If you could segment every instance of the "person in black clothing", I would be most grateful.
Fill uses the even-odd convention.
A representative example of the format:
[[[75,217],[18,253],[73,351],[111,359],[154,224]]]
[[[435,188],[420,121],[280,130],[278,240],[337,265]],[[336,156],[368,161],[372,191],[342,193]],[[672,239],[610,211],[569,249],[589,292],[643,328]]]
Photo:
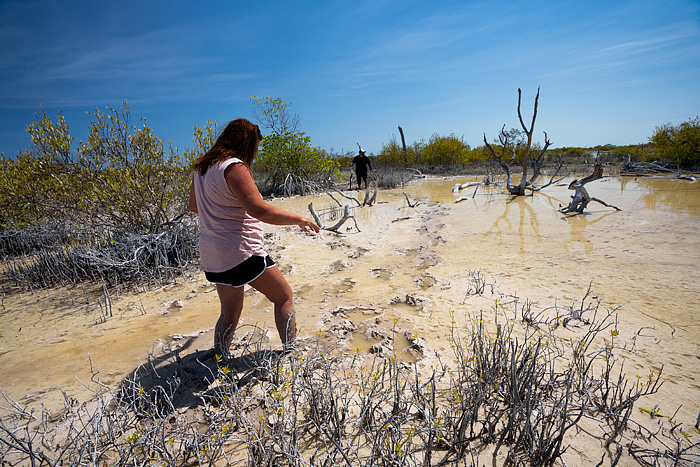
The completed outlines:
[[[366,189],[368,187],[367,174],[368,166],[370,171],[373,171],[370,159],[366,155],[364,150],[360,148],[359,154],[352,159],[351,164],[351,168],[354,164],[357,178],[358,185],[358,189],[362,189],[362,180],[364,180]]]

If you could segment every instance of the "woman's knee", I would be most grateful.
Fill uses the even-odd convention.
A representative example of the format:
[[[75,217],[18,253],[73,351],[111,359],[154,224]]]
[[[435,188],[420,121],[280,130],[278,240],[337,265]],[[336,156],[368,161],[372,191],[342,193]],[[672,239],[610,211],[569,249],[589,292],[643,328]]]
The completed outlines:
[[[293,303],[293,293],[291,288],[279,270],[275,267],[268,269],[257,279],[249,284],[263,294],[272,302],[277,306],[281,306]]]
[[[269,299],[276,305],[284,306],[287,305],[291,306],[293,303],[293,292],[290,286],[286,283],[281,286],[277,294],[272,298]]]

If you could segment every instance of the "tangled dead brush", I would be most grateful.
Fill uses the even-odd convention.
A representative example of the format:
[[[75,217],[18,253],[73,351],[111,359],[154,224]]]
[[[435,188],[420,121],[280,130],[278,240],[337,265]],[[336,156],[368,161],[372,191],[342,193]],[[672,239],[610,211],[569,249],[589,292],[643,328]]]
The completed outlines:
[[[29,290],[79,284],[84,281],[101,284],[110,289],[126,290],[132,287],[147,289],[172,282],[177,277],[187,277],[189,272],[197,267],[197,257],[198,227],[196,223],[183,221],[168,226],[159,231],[138,233],[123,231],[105,231],[99,236],[91,235],[87,239],[75,230],[54,231],[51,244],[43,243],[39,249],[31,247],[49,236],[46,232],[30,230],[17,231],[12,238],[12,251],[2,251],[7,257],[3,264],[3,277],[11,287]]]
[[[95,399],[80,405],[66,397],[65,409],[59,415],[30,413],[5,395],[4,414],[0,428],[0,459],[4,465],[126,465],[383,466],[481,465],[489,459],[493,465],[552,465],[561,461],[574,435],[596,437],[604,448],[602,461],[615,465],[624,453],[644,465],[691,465],[700,461],[700,449],[676,422],[650,430],[630,417],[638,398],[658,392],[662,382],[662,369],[651,371],[647,377],[628,380],[619,361],[630,346],[619,342],[615,310],[599,311],[597,302],[584,300],[580,305],[532,313],[530,302],[522,309],[523,317],[494,323],[474,314],[462,325],[454,319],[450,339],[453,354],[424,359],[434,364],[401,362],[400,354],[382,358],[321,345],[321,340],[300,340],[293,352],[268,350],[259,328],[241,327],[234,354],[240,356],[228,360],[210,351],[183,352],[188,342],[181,343],[159,356],[152,356],[115,390],[102,385],[94,372]],[[560,337],[557,333],[574,322],[578,324],[576,339]]]

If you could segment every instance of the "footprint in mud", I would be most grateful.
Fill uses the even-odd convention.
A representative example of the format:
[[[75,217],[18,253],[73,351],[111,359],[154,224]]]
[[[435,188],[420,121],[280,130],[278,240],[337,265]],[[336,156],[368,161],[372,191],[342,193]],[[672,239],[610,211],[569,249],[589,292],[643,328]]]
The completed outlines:
[[[447,239],[446,241],[442,236],[438,235],[437,236],[431,239],[431,246],[436,246],[439,244],[443,243],[447,243]]]
[[[170,313],[171,312],[177,311],[181,310],[184,306],[184,304],[182,300],[175,300],[171,302],[166,302],[161,305],[161,314],[165,315]]]
[[[304,284],[294,290],[294,296],[297,297],[302,297],[304,296],[312,290],[312,286],[309,284]]]
[[[381,317],[382,310],[369,307],[344,307],[340,306],[324,315],[323,322],[325,329],[324,333],[335,338],[334,346],[340,344],[343,348],[352,349],[360,354],[375,355],[381,358],[397,358],[401,362],[415,362],[427,355],[427,348],[424,339],[419,338],[415,331],[398,328],[395,320],[386,320]]]
[[[392,278],[394,274],[394,273],[390,271],[385,268],[374,268],[370,270],[370,273],[373,277],[381,279],[388,280]]]
[[[331,250],[334,250],[342,248],[347,248],[347,245],[342,242],[338,241],[328,241],[330,242],[326,242],[326,247]]]
[[[419,261],[415,267],[419,270],[424,270],[436,265],[439,263],[439,258],[436,254],[432,253],[425,255],[420,255],[426,248],[425,246],[416,247],[405,249],[397,249],[393,252],[398,255],[403,255],[407,259],[418,259]]]
[[[421,262],[417,265],[417,269],[420,270],[424,270],[437,265],[439,263],[439,259],[437,255],[431,255],[427,256],[423,256],[420,258]]]
[[[360,247],[356,248],[358,249],[352,251],[348,253],[348,257],[354,259],[358,258],[370,250]]]
[[[430,314],[433,303],[429,298],[423,296],[419,296],[412,293],[408,293],[404,296],[398,296],[388,301],[390,306],[397,310],[404,310],[421,315]]]
[[[422,290],[426,290],[431,287],[435,285],[437,281],[434,277],[427,273],[423,273],[421,276],[414,279],[416,286]]]
[[[356,281],[350,278],[344,278],[344,279],[337,281],[333,285],[333,293],[337,296],[339,296],[350,291],[355,285]]]
[[[351,266],[351,263],[341,260],[337,260],[332,263],[326,267],[327,271],[331,274],[333,274],[344,270]]]
[[[407,248],[403,248],[394,250],[394,253],[398,255],[402,255],[409,259],[417,257],[420,252],[424,250],[424,246],[418,246],[420,247]]]

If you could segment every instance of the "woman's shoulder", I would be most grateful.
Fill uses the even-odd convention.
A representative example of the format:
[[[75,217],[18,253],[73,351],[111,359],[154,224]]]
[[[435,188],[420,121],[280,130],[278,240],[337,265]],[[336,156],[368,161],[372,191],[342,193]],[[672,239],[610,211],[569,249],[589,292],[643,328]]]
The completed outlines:
[[[224,160],[218,162],[217,165],[222,168],[224,168],[232,164],[235,164],[242,163],[244,162],[240,159],[236,157],[231,157]]]
[[[240,158],[232,157],[218,162],[213,166],[217,171],[226,172],[228,171],[230,167],[236,164],[244,164]]]

